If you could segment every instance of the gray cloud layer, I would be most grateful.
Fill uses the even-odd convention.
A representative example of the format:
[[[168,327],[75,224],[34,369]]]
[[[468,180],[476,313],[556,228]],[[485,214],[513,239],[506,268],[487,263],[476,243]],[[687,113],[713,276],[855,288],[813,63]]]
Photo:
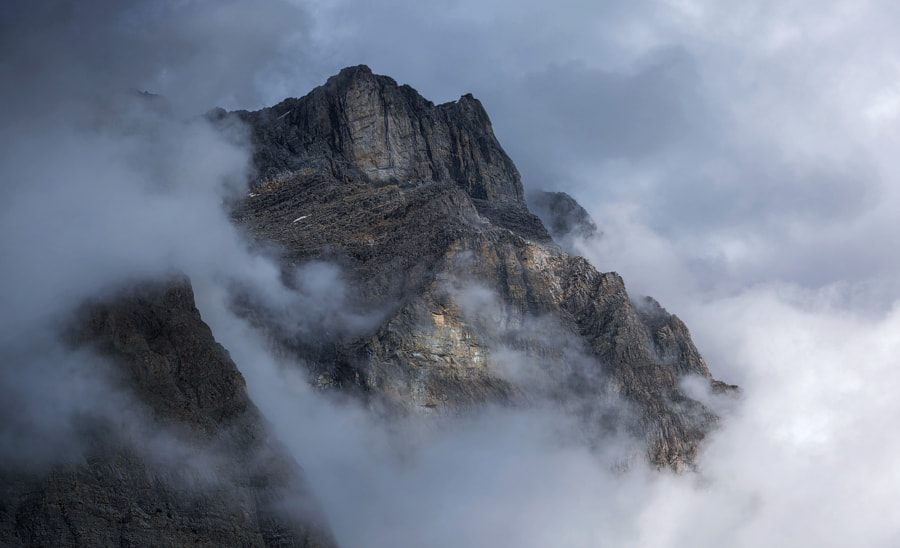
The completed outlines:
[[[364,62],[442,102],[471,91],[485,102],[499,138],[521,169],[526,187],[565,189],[590,208],[606,237],[583,244],[582,249],[601,270],[619,270],[634,293],[651,293],[686,320],[715,374],[744,386],[744,402],[708,447],[703,482],[669,478],[612,480],[595,469],[576,466],[559,452],[536,475],[552,478],[538,496],[501,500],[519,519],[495,519],[492,535],[529,530],[531,544],[539,546],[549,533],[554,543],[623,546],[893,545],[900,533],[889,509],[900,490],[892,455],[899,440],[885,423],[899,412],[889,393],[900,381],[896,373],[900,265],[893,245],[898,227],[898,92],[896,7],[888,2],[759,1],[737,5],[703,1],[604,3],[477,2],[429,3],[397,1],[375,4],[351,1],[311,3],[313,49],[321,53],[307,69],[321,78],[345,65]],[[462,526],[444,537],[465,543],[485,521],[452,514]],[[471,489],[460,504],[495,501],[485,490]],[[577,470],[578,485],[567,484],[565,470]],[[572,521],[554,522],[560,508]]]
[[[313,32],[328,51],[323,72],[360,60],[413,85],[435,100],[452,100],[461,90],[472,91],[486,103],[499,137],[521,169],[527,186],[564,188],[595,209],[611,205],[633,209],[633,220],[668,238],[681,256],[724,274],[736,285],[779,277],[810,287],[845,280],[861,281],[869,273],[887,277],[897,268],[896,258],[878,242],[876,233],[897,227],[883,205],[897,196],[890,182],[897,169],[886,143],[898,136],[891,122],[897,115],[896,66],[887,52],[896,41],[891,15],[895,8],[888,2],[862,2],[851,8],[840,2],[756,2],[734,9],[703,1],[611,3],[566,2],[549,6],[536,2],[454,3],[439,7],[410,2],[391,2],[377,6],[347,1],[323,7],[318,24],[336,28],[333,41],[323,31]],[[835,251],[850,261],[832,261]]]
[[[195,115],[209,109],[209,101],[231,94],[253,94],[252,75],[247,69],[262,64],[281,47],[293,7],[273,3],[267,16],[243,2],[207,4],[118,2],[70,3],[7,2],[0,8],[2,25],[0,127],[0,182],[4,199],[0,205],[0,356],[0,400],[4,400],[0,455],[9,461],[49,460],[75,451],[77,417],[96,415],[114,421],[131,414],[127,396],[108,379],[108,367],[87,352],[73,353],[58,340],[74,309],[87,298],[114,292],[131,281],[160,277],[176,268],[202,280],[220,279],[227,273],[238,278],[278,279],[276,267],[251,254],[222,209],[222,200],[246,189],[249,154],[241,127],[222,132]],[[230,45],[241,56],[228,65],[211,63],[231,37],[246,40],[246,46]],[[141,88],[172,92],[163,99],[136,92]],[[202,41],[205,34],[217,39],[212,45]],[[244,71],[239,78],[230,68]]]
[[[697,546],[895,546],[900,533],[893,511],[900,487],[891,421],[900,411],[891,389],[898,384],[900,268],[897,252],[899,73],[892,55],[898,45],[896,6],[888,2],[755,1],[736,6],[701,0],[613,3],[469,2],[231,2],[5,2],[0,9],[1,185],[0,223],[3,392],[57,389],[42,382],[54,352],[31,354],[52,338],[48,328],[76,302],[120,280],[183,269],[193,276],[202,312],[245,373],[252,394],[309,473],[344,545]],[[247,251],[218,205],[242,183],[248,157],[239,131],[223,136],[200,121],[182,122],[214,105],[253,108],[303,93],[343,66],[364,62],[439,102],[471,91],[484,101],[502,143],[522,170],[526,186],[566,189],[592,211],[606,236],[581,247],[600,270],[620,270],[634,293],[651,293],[686,320],[715,375],[743,385],[745,397],[708,446],[701,476],[611,475],[582,449],[546,442],[562,420],[554,415],[489,414],[463,429],[435,432],[401,429],[403,441],[356,409],[323,401],[275,361],[250,329],[228,311],[223,284],[235,278],[287,298],[275,265]],[[95,394],[88,362],[60,375],[61,383],[86,380],[81,393]],[[135,88],[165,94],[169,115],[126,91]],[[61,426],[45,414],[34,417],[48,433]],[[396,456],[400,444],[415,446],[414,458]]]

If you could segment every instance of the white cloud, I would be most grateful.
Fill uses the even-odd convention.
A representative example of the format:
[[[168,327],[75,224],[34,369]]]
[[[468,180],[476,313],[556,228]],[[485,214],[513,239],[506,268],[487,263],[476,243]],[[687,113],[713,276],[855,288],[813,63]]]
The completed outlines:
[[[697,0],[689,2],[537,3],[316,3],[305,13],[280,3],[165,3],[143,33],[127,34],[127,11],[99,1],[71,11],[37,11],[19,27],[4,26],[0,76],[17,87],[5,90],[0,221],[3,357],[16,357],[23,334],[38,342],[57,311],[125,276],[144,276],[176,266],[194,275],[201,308],[246,375],[253,395],[308,472],[344,545],[548,545],[622,546],[897,545],[900,529],[893,511],[900,487],[894,429],[900,320],[900,264],[895,248],[900,200],[896,117],[898,10],[891,2],[757,1],[735,5]],[[184,123],[105,100],[130,87],[151,85],[167,94],[175,112],[198,112],[220,101],[251,108],[304,92],[341,66],[361,62],[410,84],[438,102],[472,91],[484,101],[503,144],[519,164],[528,186],[567,189],[593,212],[605,237],[584,250],[600,269],[620,271],[633,292],[653,294],[687,322],[716,377],[743,385],[743,400],[708,443],[700,476],[612,475],[584,450],[553,438],[566,420],[552,413],[491,412],[463,426],[434,431],[415,424],[391,431],[353,407],[334,406],[284,370],[215,294],[229,276],[268,290],[270,301],[287,296],[276,266],[247,252],[218,206],[222,188],[240,180],[248,157],[238,138],[218,136],[203,122]],[[338,323],[344,315],[302,293],[297,298]],[[4,21],[16,21],[22,3],[0,7]],[[5,375],[5,390],[41,379]],[[118,126],[94,126],[110,110],[118,113]],[[324,268],[305,272],[311,282],[332,275]],[[75,40],[93,29],[97,40]]]

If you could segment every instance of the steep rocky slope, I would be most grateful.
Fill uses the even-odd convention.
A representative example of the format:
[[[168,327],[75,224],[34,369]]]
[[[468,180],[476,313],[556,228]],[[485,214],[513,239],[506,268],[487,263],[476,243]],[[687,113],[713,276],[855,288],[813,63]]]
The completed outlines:
[[[588,212],[571,196],[562,192],[534,192],[529,197],[529,204],[532,209],[542,220],[546,225],[551,236],[566,251],[572,252],[574,242],[579,239],[590,239],[601,235],[595,222]]]
[[[624,461],[639,455],[659,467],[679,470],[695,466],[700,444],[718,418],[680,387],[684,376],[696,376],[717,392],[735,388],[713,379],[686,326],[651,298],[632,300],[618,274],[600,272],[586,260],[566,252],[573,237],[592,237],[597,228],[585,210],[567,195],[547,193],[532,200],[551,230],[528,209],[518,171],[498,142],[482,104],[470,95],[436,106],[411,89],[361,66],[348,68],[308,94],[256,112],[213,112],[211,117],[230,123],[236,115],[250,130],[257,172],[247,197],[231,205],[233,220],[257,242],[280,253],[284,284],[298,292],[319,292],[308,309],[284,311],[261,295],[265,289],[234,284],[233,307],[267,333],[273,346],[308,371],[310,382],[325,391],[354,395],[385,415],[459,416],[496,404],[514,406],[551,405],[579,419],[583,440],[595,447],[628,438]],[[87,360],[102,358],[104,378],[90,383],[110,388],[110,403],[71,413],[78,442],[40,462],[0,462],[0,546],[336,546],[325,519],[307,486],[302,469],[269,434],[269,426],[249,398],[240,372],[198,314],[189,280],[176,276],[169,280],[132,284],[110,297],[87,303],[65,331],[64,348]],[[320,316],[314,307],[327,301],[334,317]],[[331,280],[306,288],[312,274]],[[6,403],[2,410],[9,418],[17,403]]]
[[[679,469],[694,465],[699,443],[717,418],[678,387],[683,375],[698,375],[720,391],[729,387],[713,380],[685,325],[652,300],[632,302],[619,275],[599,272],[583,258],[568,254],[553,242],[540,220],[528,210],[518,172],[497,141],[481,103],[468,94],[446,105],[434,105],[410,88],[360,66],[346,69],[300,99],[290,99],[261,111],[235,113],[251,127],[258,175],[247,198],[234,206],[233,218],[256,239],[279,245],[288,282],[293,267],[320,260],[338,263],[358,290],[356,307],[383,311],[377,323],[354,331],[293,332],[255,302],[248,287],[235,299],[236,306],[269,331],[285,351],[304,362],[318,385],[354,392],[372,402],[408,412],[455,413],[491,402],[524,405],[536,398],[550,398],[581,417],[599,439],[610,432],[626,432],[645,441],[643,452],[655,465]]]
[[[113,380],[146,416],[123,429],[115,417],[92,416],[78,417],[82,454],[61,455],[50,471],[42,467],[0,466],[0,546],[284,546],[325,547],[334,545],[326,524],[306,487],[303,472],[270,436],[265,421],[248,397],[243,378],[223,348],[214,339],[195,306],[190,283],[182,277],[171,281],[140,284],[112,299],[87,305],[66,336],[71,347],[91,348],[108,359],[113,368]],[[129,415],[129,409],[119,409],[114,414]]]

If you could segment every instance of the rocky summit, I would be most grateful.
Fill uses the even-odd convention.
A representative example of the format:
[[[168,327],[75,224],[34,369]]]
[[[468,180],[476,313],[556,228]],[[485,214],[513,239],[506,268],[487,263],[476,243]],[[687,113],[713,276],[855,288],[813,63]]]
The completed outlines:
[[[640,460],[662,469],[689,470],[697,465],[701,442],[716,424],[717,415],[682,390],[688,376],[717,393],[736,389],[713,379],[684,324],[652,299],[630,297],[620,276],[571,253],[576,238],[599,237],[596,224],[573,198],[555,192],[531,198],[540,217],[529,210],[519,173],[498,142],[482,104],[470,94],[437,106],[406,86],[359,66],[347,68],[308,94],[258,111],[210,112],[211,123],[247,129],[255,168],[245,197],[226,204],[233,221],[255,247],[275,254],[287,292],[298,296],[291,308],[263,297],[267,290],[242,281],[229,285],[232,310],[261,331],[281,362],[298,368],[320,392],[355,399],[379,418],[431,420],[465,417],[493,407],[548,409],[574,418],[582,442],[597,450],[616,440],[618,468]],[[240,370],[201,318],[187,277],[176,275],[167,279],[130,282],[82,305],[62,330],[61,338],[73,356],[100,357],[109,367],[106,380],[130,405],[104,414],[73,413],[77,452],[41,464],[0,463],[0,544],[7,546],[336,546],[333,534],[300,466],[271,434],[269,425],[248,395]]]
[[[679,382],[686,374],[705,379],[714,390],[730,390],[729,385],[713,380],[685,325],[652,299],[632,300],[616,272],[601,273],[584,258],[565,253],[527,206],[518,170],[497,141],[482,103],[470,95],[436,106],[409,87],[360,66],[347,68],[305,96],[260,111],[235,113],[251,128],[256,174],[249,196],[233,206],[233,219],[257,241],[278,246],[286,270],[321,260],[341,265],[361,308],[383,311],[377,323],[354,332],[299,334],[265,319],[273,316],[248,304],[243,311],[276,338],[283,350],[308,366],[312,381],[324,388],[355,393],[368,401],[409,413],[454,414],[489,404],[523,405],[536,401],[554,401],[582,417],[593,440],[615,432],[644,440],[640,453],[660,468],[685,469],[695,465],[700,441],[716,421],[715,415],[680,389]],[[595,233],[596,225],[571,196],[547,194],[538,204],[558,220],[550,229],[566,238]]]

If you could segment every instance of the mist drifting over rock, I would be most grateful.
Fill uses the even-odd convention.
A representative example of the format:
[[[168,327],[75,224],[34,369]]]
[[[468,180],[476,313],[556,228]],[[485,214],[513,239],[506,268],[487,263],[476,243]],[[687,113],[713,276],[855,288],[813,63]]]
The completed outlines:
[[[896,66],[887,53],[898,37],[889,3],[795,2],[786,7],[754,2],[737,9],[703,1],[614,4],[473,2],[368,4],[356,1],[6,2],[0,9],[0,178],[4,192],[0,216],[0,539],[3,545],[596,546],[897,545],[898,529],[890,511],[898,488],[890,419],[900,411],[889,387],[897,384],[897,260],[889,245],[896,230]]]

